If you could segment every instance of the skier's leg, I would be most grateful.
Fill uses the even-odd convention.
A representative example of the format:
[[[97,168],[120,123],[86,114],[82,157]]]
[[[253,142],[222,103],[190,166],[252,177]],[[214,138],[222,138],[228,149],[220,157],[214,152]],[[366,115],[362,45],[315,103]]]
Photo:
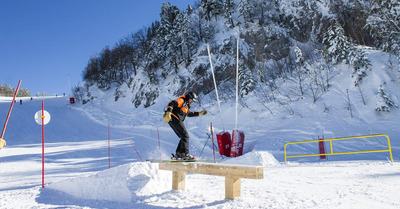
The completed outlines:
[[[189,153],[189,135],[183,123],[179,121],[171,121],[169,124],[176,134],[180,139],[176,150],[176,154],[183,156]]]

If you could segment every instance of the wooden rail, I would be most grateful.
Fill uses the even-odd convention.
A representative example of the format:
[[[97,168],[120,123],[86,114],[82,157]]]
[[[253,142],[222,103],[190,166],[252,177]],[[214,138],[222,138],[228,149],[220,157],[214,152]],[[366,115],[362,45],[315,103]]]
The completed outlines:
[[[263,167],[259,166],[243,166],[235,165],[213,164],[209,163],[187,162],[164,162],[159,164],[159,169],[164,170],[169,170],[173,172],[172,179],[172,190],[185,190],[185,183],[186,173],[201,174],[210,175],[225,176],[225,199],[233,199],[240,196],[241,190],[241,178],[254,179],[263,179]]]

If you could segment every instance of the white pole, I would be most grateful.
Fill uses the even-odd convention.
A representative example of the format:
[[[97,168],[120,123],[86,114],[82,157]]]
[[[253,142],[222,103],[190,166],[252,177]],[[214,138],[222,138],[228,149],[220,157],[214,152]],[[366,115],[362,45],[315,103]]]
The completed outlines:
[[[223,129],[224,132],[225,130],[224,125],[222,112],[221,110],[219,97],[218,92],[216,81],[215,77],[214,72],[211,56],[209,44],[207,44],[207,48],[209,59],[211,69],[214,83],[216,93],[217,101],[219,109],[219,110],[221,117]]]
[[[239,98],[238,100],[239,83],[239,74],[238,76],[239,68],[239,36],[237,39],[237,61],[236,66],[237,64],[236,69],[236,109],[235,126],[235,130],[238,130],[238,104]]]
[[[71,85],[69,73],[68,75],[69,88],[69,92],[73,92],[72,91]]]

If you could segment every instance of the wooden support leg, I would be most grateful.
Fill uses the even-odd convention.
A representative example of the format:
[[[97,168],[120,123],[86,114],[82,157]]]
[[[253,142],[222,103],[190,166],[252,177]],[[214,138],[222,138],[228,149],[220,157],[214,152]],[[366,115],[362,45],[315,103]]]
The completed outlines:
[[[184,172],[177,171],[173,171],[172,180],[172,189],[175,190],[184,190],[185,188],[185,181],[186,173]]]
[[[235,178],[225,177],[225,199],[232,199],[232,201],[235,197],[239,197],[241,192],[241,182],[240,178]]]

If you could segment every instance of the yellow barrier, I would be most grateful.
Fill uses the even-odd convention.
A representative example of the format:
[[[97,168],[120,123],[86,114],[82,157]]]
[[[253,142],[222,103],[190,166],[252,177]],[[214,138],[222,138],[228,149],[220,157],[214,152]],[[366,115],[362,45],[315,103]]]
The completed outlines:
[[[284,146],[285,163],[287,162],[287,158],[301,157],[320,156],[336,155],[351,154],[369,153],[380,152],[389,152],[390,154],[391,162],[393,162],[393,158],[392,154],[390,141],[389,137],[385,134],[378,134],[376,135],[370,135],[360,136],[350,137],[336,138],[328,139],[312,140],[308,141],[290,142],[286,143]],[[363,138],[376,137],[380,137],[378,136],[383,136],[387,138],[388,142],[388,149],[386,150],[374,150],[364,151],[344,152],[333,153],[333,148],[332,141],[342,140],[351,139]],[[320,154],[316,154],[296,155],[289,155],[289,157],[286,153],[286,149],[287,145],[292,144],[311,143],[315,142],[319,142],[321,141],[329,141],[330,143],[330,153]]]

